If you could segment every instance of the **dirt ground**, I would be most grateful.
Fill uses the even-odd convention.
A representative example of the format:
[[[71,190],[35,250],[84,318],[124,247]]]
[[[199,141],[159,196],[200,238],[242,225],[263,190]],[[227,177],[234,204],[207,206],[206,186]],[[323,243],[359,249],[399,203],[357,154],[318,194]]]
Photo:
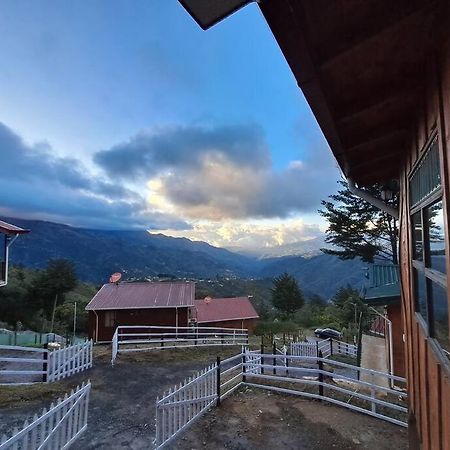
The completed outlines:
[[[292,396],[269,392],[264,390],[244,387],[238,392],[223,401],[220,407],[211,410],[196,423],[169,448],[180,450],[205,449],[258,450],[262,448],[270,449],[303,450],[322,450],[331,448],[339,450],[365,449],[370,450],[402,450],[408,448],[406,430],[398,426],[335,406]]]
[[[115,367],[110,367],[110,347],[95,347],[94,352],[94,368],[58,383],[18,387],[0,387],[0,434],[22,424],[24,419],[40,412],[59,396],[89,378],[92,383],[88,429],[71,448],[76,449],[129,449],[136,450],[153,448],[155,405],[156,396],[214,361],[217,354],[226,357],[236,353],[236,349],[226,348],[221,351],[216,348],[140,353],[119,356]],[[298,398],[250,388],[243,388],[223,402],[220,408],[214,408],[201,418],[168,448],[187,450],[196,449],[259,449],[263,446],[268,449],[392,449],[401,450],[407,448],[406,430],[394,425],[337,407]]]

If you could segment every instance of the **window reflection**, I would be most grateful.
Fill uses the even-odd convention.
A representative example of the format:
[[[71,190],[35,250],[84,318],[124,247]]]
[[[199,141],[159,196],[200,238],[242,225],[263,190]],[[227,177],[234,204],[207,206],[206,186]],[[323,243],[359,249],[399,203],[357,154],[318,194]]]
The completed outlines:
[[[412,216],[413,241],[414,243],[413,254],[414,252],[413,258],[416,260],[423,261],[423,246],[422,229],[422,225],[420,211]]]
[[[428,224],[429,248],[430,250],[430,266],[434,269],[446,273],[445,256],[444,222],[443,209],[443,202],[439,201],[426,209]]]
[[[442,347],[448,351],[450,351],[449,336],[448,307],[447,293],[445,289],[439,285],[433,282],[431,286],[433,313],[433,319],[434,336],[439,342]]]
[[[426,323],[428,323],[428,311],[427,307],[426,284],[426,280],[424,275],[420,272],[413,268],[414,274],[415,289],[416,303],[416,307],[418,311],[422,316],[425,320]]]

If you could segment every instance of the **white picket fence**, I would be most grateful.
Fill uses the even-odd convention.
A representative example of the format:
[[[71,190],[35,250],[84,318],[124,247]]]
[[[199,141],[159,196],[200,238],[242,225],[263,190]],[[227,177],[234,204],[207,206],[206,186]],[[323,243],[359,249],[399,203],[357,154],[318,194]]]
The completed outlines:
[[[248,329],[237,329],[213,327],[182,327],[160,326],[118,326],[113,336],[112,343],[112,356],[111,363],[113,365],[119,353],[167,349],[207,346],[213,346],[248,345]]]
[[[59,380],[80,372],[92,367],[92,359],[93,341],[89,340],[82,343],[77,344],[57,350],[53,351],[48,354],[48,370],[47,381],[51,382]]]
[[[218,358],[216,362],[199,372],[194,376],[185,380],[179,385],[174,387],[164,394],[162,398],[156,400],[156,436],[155,443],[158,450],[171,442],[184,430],[209,409],[212,405],[217,404],[236,390],[242,383],[242,371],[244,354],[242,352],[222,361]],[[258,363],[260,356],[257,352],[246,352],[247,361]],[[247,371],[253,371],[250,366]],[[258,372],[257,364],[254,369]]]
[[[156,406],[156,444],[158,449],[168,444],[198,417],[208,409],[216,401],[218,396],[217,391],[217,364],[213,364],[190,378],[182,382],[179,386],[172,389],[165,393],[161,399],[157,399]]]
[[[357,357],[357,347],[356,345],[333,339],[325,339],[325,340],[313,342],[293,342],[290,346],[290,354],[296,356],[301,356],[318,357],[320,352],[322,352],[322,356],[326,358],[336,354],[349,356],[353,357]]]
[[[59,380],[80,372],[92,367],[92,356],[93,342],[90,340],[83,343],[77,344],[57,350],[52,351],[45,349],[37,349],[26,347],[8,346],[0,345],[0,384],[25,384],[41,382],[51,382]]]
[[[21,430],[14,428],[11,438],[4,434],[0,441],[0,450],[13,449],[11,450],[28,449],[33,450],[56,449],[66,449],[85,431],[87,427],[89,396],[91,386],[90,381],[70,393],[50,406],[49,410],[44,409],[39,417],[36,413],[30,423],[27,419]]]
[[[363,368],[317,356],[300,356],[290,355],[285,352],[274,354],[264,354],[244,349],[240,354],[211,365],[167,392],[156,403],[156,448],[160,449],[171,442],[196,419],[206,412],[214,403],[219,404],[222,399],[241,386],[245,385],[325,401],[402,426],[407,427],[406,391],[388,388],[382,379],[393,380],[406,385],[406,379],[386,373]],[[371,382],[361,380],[360,374],[368,374]],[[354,378],[348,375],[354,371],[360,375]],[[311,391],[311,386],[315,386],[318,392]],[[293,387],[286,388],[286,383]]]

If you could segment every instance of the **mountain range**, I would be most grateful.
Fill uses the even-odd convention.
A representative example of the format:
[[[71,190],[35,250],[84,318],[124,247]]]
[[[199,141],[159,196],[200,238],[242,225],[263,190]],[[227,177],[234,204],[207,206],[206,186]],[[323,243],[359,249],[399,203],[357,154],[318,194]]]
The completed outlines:
[[[28,234],[21,236],[13,245],[10,256],[12,264],[19,264],[33,268],[44,268],[48,260],[54,258],[64,258],[74,261],[78,276],[81,280],[99,284],[107,281],[111,273],[121,272],[124,278],[141,278],[158,276],[162,274],[180,278],[209,279],[217,277],[258,278],[272,278],[284,272],[292,273],[305,291],[318,294],[328,298],[341,286],[349,284],[359,288],[364,282],[363,264],[358,261],[342,261],[331,255],[307,253],[307,257],[299,255],[290,255],[274,257],[269,253],[264,258],[241,254],[205,243],[182,238],[169,237],[162,234],[151,234],[144,230],[118,231],[83,229],[52,222],[11,218],[1,219],[32,231]],[[287,253],[285,248],[280,250],[281,254]]]

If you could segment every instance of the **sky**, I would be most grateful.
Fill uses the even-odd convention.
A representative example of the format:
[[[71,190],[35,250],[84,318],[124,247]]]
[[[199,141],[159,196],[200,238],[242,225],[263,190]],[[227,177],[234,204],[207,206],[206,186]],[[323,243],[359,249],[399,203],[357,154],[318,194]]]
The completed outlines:
[[[202,31],[176,0],[80,0],[2,0],[0,30],[0,214],[15,217],[49,220],[86,228],[119,229],[142,229],[209,242],[213,245],[251,249],[291,243],[317,237],[327,226],[317,212],[321,201],[336,190],[339,171],[325,140],[281,52],[256,4],[251,4],[206,32]]]

